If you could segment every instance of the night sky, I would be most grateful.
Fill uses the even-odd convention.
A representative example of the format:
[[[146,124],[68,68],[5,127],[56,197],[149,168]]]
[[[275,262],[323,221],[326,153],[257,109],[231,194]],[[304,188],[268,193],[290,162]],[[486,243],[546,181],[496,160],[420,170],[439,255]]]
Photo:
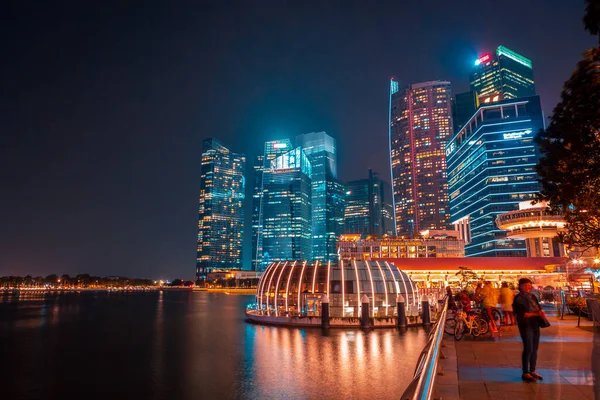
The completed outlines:
[[[16,274],[83,273],[161,278],[192,278],[195,271],[196,228],[202,139],[215,136],[234,151],[246,153],[249,166],[265,140],[291,138],[300,133],[324,130],[338,140],[338,169],[342,180],[365,178],[369,167],[389,178],[387,131],[388,79],[393,76],[408,83],[439,79],[452,81],[454,94],[468,89],[468,75],[478,54],[492,51],[501,44],[525,55],[533,61],[536,85],[548,116],[559,97],[560,89],[585,49],[594,45],[594,39],[582,29],[583,0],[474,0],[437,1],[337,2],[299,1],[179,2],[89,1],[55,2],[16,0],[3,7],[0,124],[0,275]],[[250,237],[247,233],[244,253],[249,261]]]

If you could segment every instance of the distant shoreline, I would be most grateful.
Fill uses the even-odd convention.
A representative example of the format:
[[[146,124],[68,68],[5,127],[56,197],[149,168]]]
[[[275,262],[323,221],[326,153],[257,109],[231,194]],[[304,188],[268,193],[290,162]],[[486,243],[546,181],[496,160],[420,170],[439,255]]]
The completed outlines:
[[[193,291],[207,292],[218,293],[233,294],[248,295],[252,295],[256,294],[256,288],[207,288],[193,287]]]

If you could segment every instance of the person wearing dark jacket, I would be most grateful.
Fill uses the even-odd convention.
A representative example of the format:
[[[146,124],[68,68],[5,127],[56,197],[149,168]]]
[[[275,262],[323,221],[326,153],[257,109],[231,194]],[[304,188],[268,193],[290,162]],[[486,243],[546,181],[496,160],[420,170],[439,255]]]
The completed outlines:
[[[546,315],[542,310],[536,297],[531,293],[532,287],[532,282],[527,278],[521,278],[519,281],[519,292],[515,297],[513,303],[513,311],[516,317],[519,331],[523,342],[522,365],[523,373],[521,378],[525,381],[530,381],[541,380],[544,378],[535,372],[540,335],[539,318]]]

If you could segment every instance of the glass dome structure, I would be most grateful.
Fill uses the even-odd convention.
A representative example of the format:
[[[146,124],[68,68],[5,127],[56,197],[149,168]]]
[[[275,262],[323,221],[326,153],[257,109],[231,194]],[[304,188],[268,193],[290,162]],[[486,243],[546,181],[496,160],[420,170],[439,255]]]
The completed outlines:
[[[392,264],[382,261],[343,260],[336,262],[325,262],[291,261],[271,263],[266,269],[257,285],[255,312],[265,315],[276,316],[321,316],[321,299],[325,294],[329,298],[330,317],[360,317],[361,299],[366,295],[369,300],[369,313],[374,317],[383,317],[396,315],[396,301],[399,294],[403,296],[406,304],[417,305],[418,299],[417,287],[407,275]]]

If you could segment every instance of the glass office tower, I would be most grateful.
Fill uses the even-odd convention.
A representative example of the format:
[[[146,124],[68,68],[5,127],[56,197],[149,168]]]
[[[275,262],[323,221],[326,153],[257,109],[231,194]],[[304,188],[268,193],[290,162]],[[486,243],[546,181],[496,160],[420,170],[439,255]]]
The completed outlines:
[[[344,232],[349,234],[354,233],[381,236],[385,234],[393,234],[393,226],[390,197],[391,197],[389,184],[379,178],[379,174],[369,169],[369,178],[358,180],[348,182],[345,186],[346,190],[345,201],[344,226]]]
[[[535,167],[540,156],[533,139],[538,130],[544,128],[544,120],[539,95],[513,100],[504,100],[488,105],[482,105],[459,132],[448,142],[446,148],[451,221],[466,243],[465,250],[466,256],[527,256],[525,241],[506,239],[506,232],[499,229],[494,222],[499,214],[518,209],[519,202],[535,199],[540,188]]]
[[[479,105],[479,98],[476,92],[472,91],[457,94],[453,97],[452,108],[453,132],[455,133],[459,131],[475,112]]]
[[[270,168],[271,162],[278,156],[287,153],[293,149],[292,143],[285,138],[284,140],[270,141],[266,142],[264,146],[264,150],[263,154],[256,157],[253,167],[253,183],[252,216],[252,253],[251,257],[252,269],[256,271],[261,271],[262,247],[262,233],[263,225],[262,216],[263,172]]]
[[[337,252],[336,248],[337,238],[342,232],[343,226],[344,201],[343,186],[337,179],[337,162],[336,141],[325,132],[313,132],[296,136],[296,146],[300,146],[311,162],[312,170],[312,224],[313,246],[313,259],[320,261],[337,261]]]
[[[499,46],[494,55],[487,54],[482,55],[475,63],[475,68],[470,79],[470,87],[472,91],[476,92],[479,98],[490,96],[499,95],[499,99],[513,99],[535,95],[535,85],[531,60],[503,46]]]
[[[396,230],[399,236],[413,236],[424,230],[431,230],[447,229],[449,223],[446,163],[444,148],[452,133],[451,100],[451,84],[446,81],[433,81],[403,86],[392,79],[390,89],[390,150],[393,196]]]
[[[205,278],[207,273],[214,268],[241,268],[242,264],[241,260],[244,224],[243,202],[245,197],[245,184],[243,174],[245,167],[245,155],[233,153],[217,140],[211,138],[203,141],[199,206],[196,273],[198,279]]]
[[[272,160],[269,169],[263,172],[262,214],[263,227],[262,232],[262,249],[261,270],[265,268],[270,263],[276,261],[312,259],[312,195],[311,184],[312,168],[309,159],[300,147],[299,147]]]

